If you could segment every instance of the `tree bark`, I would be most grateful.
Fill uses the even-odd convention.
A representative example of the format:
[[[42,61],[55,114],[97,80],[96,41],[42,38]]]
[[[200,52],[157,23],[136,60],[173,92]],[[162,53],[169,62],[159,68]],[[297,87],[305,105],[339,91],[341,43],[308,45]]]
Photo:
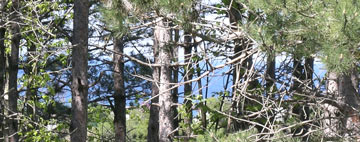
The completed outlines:
[[[5,53],[5,46],[4,41],[6,29],[4,28],[0,28],[0,97],[0,125],[1,123],[0,130],[0,138],[2,138],[4,133],[4,127],[6,123],[4,121],[4,110],[5,110],[4,106],[5,104],[3,96],[4,92],[5,82],[5,71],[6,73],[5,66],[6,62]],[[3,21],[1,21],[0,23],[2,26],[3,22]],[[3,11],[2,9],[1,11]]]
[[[170,50],[171,52],[170,46],[166,45],[169,43],[170,39],[170,34],[168,30],[166,28],[168,27],[166,21],[164,20],[160,20],[155,27],[155,30],[154,34],[155,38],[158,42],[158,44],[160,52],[160,57],[159,55],[161,65],[160,74],[159,103],[160,107],[159,112],[159,141],[164,142],[168,142],[172,141],[171,134],[172,136],[172,131],[174,130],[173,125],[173,119],[174,121],[172,107],[173,103],[173,99],[171,93],[170,86],[171,88],[170,82],[171,84],[171,70],[169,66],[171,59]]]
[[[159,94],[159,90],[160,72],[160,68],[158,67],[153,67],[153,69],[152,76],[154,81],[152,83],[152,92],[151,96],[152,98],[150,106],[150,115],[149,119],[148,130],[147,141],[150,142],[158,142],[159,140],[159,107],[155,104],[158,104],[159,100],[159,98],[157,95]],[[158,39],[155,38],[154,41],[153,51],[154,57],[154,63],[156,64],[160,63],[159,54],[159,43]]]
[[[115,92],[113,96],[115,105],[114,108],[114,115],[115,137],[115,141],[120,142],[125,142],[126,138],[126,98],[125,94],[124,77],[124,65],[123,56],[115,53],[113,58],[114,62],[114,86]],[[121,38],[117,38],[114,42],[114,51],[118,53],[123,53],[124,46],[123,42]]]
[[[159,107],[154,104],[158,104],[159,100],[159,96],[155,96],[159,94],[159,83],[158,83],[160,80],[160,68],[158,67],[153,67],[153,72],[152,74],[154,82],[152,82],[152,92],[151,96],[153,99],[151,100],[150,109],[150,114],[148,128],[148,132],[147,141],[150,142],[158,142],[159,140]],[[155,64],[159,63],[159,61],[157,57],[158,56],[158,52],[157,48],[156,51],[154,48],[154,58]],[[158,47],[153,47],[156,48]]]
[[[342,73],[328,72],[328,80],[327,91],[329,96],[332,100],[336,100],[337,106],[333,106],[329,104],[323,104],[324,110],[324,115],[327,119],[323,120],[324,133],[326,137],[336,137],[345,135],[354,138],[354,137],[358,140],[360,139],[359,132],[360,132],[359,128],[360,124],[359,118],[360,118],[358,113],[359,107],[360,99],[356,90],[357,86],[353,85],[353,80],[356,76],[356,72],[352,71],[348,73]]]
[[[356,90],[357,86],[354,86],[353,81],[355,75],[356,77],[356,73],[353,69],[350,73],[346,74],[341,74],[339,77],[339,94],[344,104],[342,107],[341,112],[345,113],[344,114],[344,115],[341,121],[342,121],[342,130],[344,130],[344,134],[353,138],[356,138],[357,141],[360,140],[360,117],[359,113],[360,107],[359,108],[360,102],[360,98],[358,93]]]
[[[175,45],[173,47],[174,49],[172,58],[175,63],[178,62],[178,49],[179,49],[177,45],[179,42],[180,37],[179,36],[179,31],[178,29],[174,29],[174,36],[172,35],[170,36],[174,37],[174,41]],[[172,78],[172,83],[178,83],[179,75],[179,68],[178,66],[174,66],[172,71],[172,75],[173,79]],[[177,106],[174,106],[173,109],[174,115],[174,119],[173,126],[175,129],[179,127],[179,116],[177,108]],[[173,89],[172,90],[173,103],[177,104],[178,102],[178,87],[177,87]],[[176,136],[180,135],[179,134],[177,130],[174,134]],[[173,26],[172,24],[171,26]]]
[[[266,83],[265,85],[267,92],[268,90],[267,94],[271,95],[271,98],[274,99],[276,97],[273,92],[275,91],[276,86],[274,86],[275,84],[275,62],[276,64],[275,57],[275,52],[272,46],[270,48],[270,53],[269,53],[267,58],[266,73]]]
[[[322,107],[323,111],[324,109],[323,116],[325,118],[322,122],[322,126],[324,129],[325,138],[326,137],[335,137],[339,128],[339,121],[336,119],[334,118],[338,117],[336,115],[339,111],[340,110],[336,107],[329,104],[326,104],[322,105]],[[327,93],[328,97],[329,97],[336,100],[339,99],[338,84],[338,80],[337,82],[338,76],[337,78],[337,73],[333,72],[329,72],[327,76]]]
[[[17,98],[18,100],[17,83],[18,66],[19,56],[19,48],[21,35],[20,30],[20,26],[18,22],[20,22],[20,19],[18,11],[19,10],[20,2],[19,0],[12,0],[12,6],[10,10],[11,13],[10,18],[13,23],[10,24],[10,28],[9,31],[11,35],[11,51],[10,55],[7,55],[6,76],[6,82],[5,93],[7,93],[4,97],[8,99],[6,106],[8,110],[6,113],[7,116],[6,121],[6,127],[8,128],[5,132],[5,141],[13,142],[17,142],[18,140],[18,121],[16,120],[17,116],[16,113],[18,112],[17,109]]]
[[[72,106],[71,111],[72,115],[70,128],[71,136],[71,142],[85,142],[87,139],[87,120],[88,86],[87,74],[88,64],[88,26],[89,4],[89,0],[74,0],[74,16],[73,39],[72,62],[72,82],[71,86],[72,96]]]

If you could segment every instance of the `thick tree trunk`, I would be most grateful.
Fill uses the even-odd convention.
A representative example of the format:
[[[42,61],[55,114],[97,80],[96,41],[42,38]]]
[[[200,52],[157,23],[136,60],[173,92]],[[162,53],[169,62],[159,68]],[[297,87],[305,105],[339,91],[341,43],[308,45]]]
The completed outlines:
[[[184,99],[185,107],[185,111],[186,113],[184,117],[184,123],[186,127],[185,130],[185,135],[188,137],[191,135],[192,113],[192,100],[191,102],[192,96],[192,82],[184,85],[184,94],[185,101]],[[186,32],[185,35],[184,39],[185,45],[184,51],[185,59],[185,63],[187,63],[187,64],[184,69],[185,74],[184,77],[184,82],[186,82],[192,79],[193,77],[193,67],[191,59],[193,57],[191,56],[192,50],[192,38],[190,34],[191,33]],[[187,139],[186,137],[185,141],[188,141],[188,138]]]
[[[70,128],[71,136],[71,142],[85,142],[87,139],[87,120],[88,86],[87,74],[88,64],[88,26],[89,4],[89,0],[74,0],[74,16],[73,39],[72,64],[72,82],[71,86],[72,96],[72,106],[71,111],[72,115]]]
[[[12,6],[10,10],[12,12],[14,12],[10,16],[11,20],[14,21],[10,26],[9,30],[12,36],[11,39],[11,51],[10,55],[7,55],[6,85],[5,90],[6,96],[5,94],[5,99],[7,98],[8,100],[6,106],[8,110],[6,113],[7,116],[6,121],[7,132],[5,132],[5,141],[13,142],[17,142],[18,140],[18,121],[16,120],[17,116],[16,113],[18,112],[17,109],[18,94],[17,89],[17,79],[18,69],[19,53],[20,37],[21,39],[20,27],[19,23],[17,23],[20,19],[18,11],[19,10],[20,2],[19,0],[12,0]]]
[[[360,107],[359,108],[360,102],[360,98],[358,93],[356,90],[357,86],[354,86],[353,81],[356,77],[353,76],[356,76],[355,70],[348,74],[341,74],[338,81],[339,81],[339,94],[344,104],[341,110],[344,114],[343,113],[344,116],[341,121],[342,121],[342,129],[344,132],[345,136],[349,136],[353,139],[355,138],[357,141],[360,140],[360,117],[359,113]]]
[[[160,57],[159,55],[161,66],[160,73],[159,103],[160,107],[159,112],[159,141],[164,142],[168,142],[172,141],[171,134],[172,136],[172,131],[174,130],[173,125],[173,113],[172,109],[173,101],[170,88],[171,87],[170,82],[171,84],[171,70],[169,66],[171,59],[170,50],[171,52],[170,46],[166,45],[168,44],[170,40],[170,36],[169,32],[166,28],[168,27],[164,20],[162,20],[157,23],[154,34],[156,40],[158,40],[158,44],[160,52]]]
[[[325,138],[326,137],[335,137],[340,126],[338,125],[340,124],[338,119],[335,118],[337,117],[336,115],[339,111],[340,110],[336,107],[332,105],[325,103],[327,104],[322,105],[322,110],[324,110],[323,115],[324,119],[325,118],[322,122],[322,126],[324,129]],[[333,100],[338,100],[339,98],[338,86],[339,86],[337,81],[338,77],[336,73],[334,72],[329,72],[327,78],[327,93],[328,97],[335,99]]]
[[[359,135],[360,131],[360,124],[358,111],[359,109],[360,99],[357,91],[356,90],[357,86],[353,84],[356,74],[353,70],[352,72],[346,74],[342,73],[328,72],[328,82],[327,89],[329,97],[331,96],[332,100],[336,100],[337,106],[334,106],[330,104],[323,104],[324,110],[324,117],[328,117],[323,121],[324,133],[327,138],[328,137],[349,136],[358,140],[360,139]]]
[[[114,86],[115,92],[113,96],[115,105],[114,110],[114,115],[115,137],[115,141],[120,142],[125,142],[126,138],[126,98],[125,94],[124,77],[124,65],[123,56],[118,54],[114,53],[113,62],[114,60]],[[119,53],[123,53],[124,45],[122,39],[119,38],[114,40],[114,51],[118,52]]]

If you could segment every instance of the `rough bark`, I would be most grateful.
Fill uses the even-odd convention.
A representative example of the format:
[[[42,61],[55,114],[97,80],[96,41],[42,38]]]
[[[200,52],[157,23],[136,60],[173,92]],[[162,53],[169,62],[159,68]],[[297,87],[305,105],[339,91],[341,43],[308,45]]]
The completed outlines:
[[[73,39],[72,62],[72,81],[71,85],[72,99],[72,104],[71,113],[72,113],[70,129],[71,135],[71,142],[85,142],[87,139],[87,122],[88,84],[87,76],[88,62],[88,26],[89,4],[89,0],[74,0],[74,16]]]
[[[191,99],[192,95],[192,81],[191,83],[187,83],[184,85],[184,89],[185,97],[184,95],[185,101],[184,99],[185,105],[185,111],[186,113],[184,117],[184,123],[186,127],[185,130],[185,134],[188,138],[191,134],[192,114],[192,103]],[[193,77],[193,67],[191,59],[192,58],[191,54],[192,50],[192,43],[191,45],[192,38],[190,34],[189,33],[185,33],[184,41],[185,43],[184,53],[185,57],[185,63],[187,63],[184,70],[185,73],[184,78],[184,82],[186,82],[192,79]],[[185,139],[185,141],[188,141],[188,139]]]
[[[323,123],[322,126],[324,129],[324,133],[326,137],[335,137],[337,133],[339,126],[339,121],[336,119],[334,118],[338,117],[335,115],[339,112],[338,108],[329,104],[326,104],[322,105],[322,107],[323,111],[324,109],[323,116],[325,119],[321,122]],[[329,72],[327,78],[327,94],[330,98],[337,99],[335,100],[339,99],[338,88],[337,74],[334,72]]]
[[[345,136],[348,136],[352,138],[357,138],[355,139],[360,140],[360,134],[359,136],[360,131],[359,108],[360,110],[359,104],[360,106],[360,98],[358,93],[356,90],[357,86],[354,86],[353,81],[354,77],[356,74],[353,70],[351,73],[347,74],[341,74],[338,81],[339,81],[339,94],[344,104],[341,110],[344,114],[343,118],[341,119],[343,126],[342,124],[342,129],[344,132]]]
[[[9,31],[11,34],[11,50],[10,54],[7,55],[6,72],[6,82],[5,93],[7,93],[5,96],[5,102],[7,98],[6,107],[8,110],[6,113],[7,116],[12,116],[6,118],[6,127],[8,128],[5,133],[5,141],[13,142],[17,142],[18,140],[18,121],[16,120],[17,116],[18,115],[13,115],[18,112],[17,109],[17,98],[18,100],[17,83],[18,66],[19,56],[19,48],[21,35],[20,32],[20,27],[19,23],[20,19],[18,11],[19,10],[20,2],[19,0],[12,0],[12,6],[9,11],[13,13],[10,15],[10,19],[14,22],[10,24]]]
[[[360,99],[356,90],[357,86],[356,87],[353,83],[356,74],[353,70],[349,73],[342,73],[328,72],[328,79],[327,92],[329,96],[332,100],[336,100],[337,106],[333,106],[330,104],[323,104],[324,110],[324,115],[327,119],[323,121],[324,132],[325,136],[330,138],[332,137],[347,136],[353,139],[353,138],[360,139],[359,134],[359,128],[360,124],[358,111],[359,107]]]
[[[124,142],[126,139],[126,98],[125,94],[124,77],[124,65],[123,56],[118,54],[114,54],[113,58],[114,66],[114,89],[115,91],[113,96],[114,98],[114,115],[115,137],[115,141],[120,142]],[[118,38],[114,40],[114,51],[118,53],[123,53],[124,45],[122,39]]]
[[[158,40],[158,44],[160,52],[160,57],[159,55],[161,65],[160,72],[159,103],[160,107],[159,112],[159,141],[164,142],[168,142],[172,141],[171,134],[172,136],[172,131],[174,130],[173,125],[173,113],[172,109],[173,101],[170,88],[171,87],[170,82],[171,84],[171,70],[169,66],[171,60],[170,49],[171,51],[170,46],[166,45],[168,44],[170,40],[170,36],[169,32],[166,28],[168,27],[164,20],[160,20],[156,25],[154,35],[156,40]]]
[[[156,105],[154,104],[158,104],[159,100],[159,98],[157,95],[159,94],[159,90],[160,72],[160,68],[158,67],[153,67],[153,71],[152,75],[154,82],[152,82],[152,91],[151,96],[152,98],[150,106],[150,115],[149,119],[148,130],[147,141],[150,142],[158,142],[159,140],[159,107]],[[153,50],[154,58],[154,63],[156,64],[160,63],[159,54],[159,49],[158,44],[159,46],[159,42],[155,37],[154,42]]]

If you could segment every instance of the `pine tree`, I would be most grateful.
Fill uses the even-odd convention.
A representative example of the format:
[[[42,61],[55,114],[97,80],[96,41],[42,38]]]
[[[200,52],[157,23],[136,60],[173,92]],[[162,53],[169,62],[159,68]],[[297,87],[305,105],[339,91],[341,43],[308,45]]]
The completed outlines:
[[[72,115],[70,128],[71,136],[71,142],[85,142],[87,139],[87,123],[88,89],[88,72],[87,74],[88,68],[88,26],[89,4],[89,0],[74,0],[74,18],[73,37],[72,41],[73,46],[72,55],[72,82],[71,86],[72,96],[72,102],[71,113]]]

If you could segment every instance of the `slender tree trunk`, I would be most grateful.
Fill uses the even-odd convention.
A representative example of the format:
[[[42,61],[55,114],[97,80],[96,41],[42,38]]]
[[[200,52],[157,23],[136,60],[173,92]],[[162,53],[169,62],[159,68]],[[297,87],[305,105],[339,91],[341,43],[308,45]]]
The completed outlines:
[[[177,29],[176,29],[172,31],[174,31],[174,36],[172,34],[172,37],[174,37],[174,40],[175,45],[173,46],[174,48],[173,55],[172,57],[175,63],[178,62],[178,47],[177,45],[179,41],[179,30]],[[175,106],[171,108],[173,108],[174,116],[174,121],[173,126],[175,129],[179,127],[179,115],[177,110],[177,106]],[[172,75],[173,79],[172,83],[178,83],[179,76],[179,67],[175,66],[173,68]],[[177,87],[173,89],[172,90],[173,103],[177,104],[178,102],[178,87]],[[174,134],[176,136],[180,135],[179,134],[177,130]]]
[[[266,88],[268,94],[272,96],[270,97],[273,99],[275,99],[275,96],[273,92],[275,91],[276,86],[274,86],[275,84],[275,62],[276,64],[275,57],[276,57],[273,49],[272,48],[271,46],[270,52],[267,58],[266,73],[266,83],[265,85],[267,89]]]
[[[192,117],[192,100],[191,102],[192,94],[192,82],[184,85],[184,93],[185,101],[184,99],[185,105],[185,111],[186,113],[184,117],[184,122],[186,127],[185,130],[185,135],[188,137],[191,135],[191,131]],[[191,57],[192,49],[192,38],[190,34],[191,33],[186,32],[185,35],[184,39],[185,45],[184,51],[185,59],[185,63],[187,63],[184,70],[185,74],[184,78],[184,82],[186,82],[192,79],[193,77],[193,72],[194,70],[192,64],[192,59],[191,61],[192,55]],[[188,138],[186,138],[185,137],[185,141],[188,141]]]
[[[120,142],[125,142],[126,138],[126,100],[124,82],[124,65],[123,56],[118,54],[114,53],[113,62],[114,60],[114,86],[115,92],[113,98],[114,96],[115,107],[114,111],[115,117],[114,116],[115,136],[115,141]],[[114,51],[118,52],[119,53],[123,53],[124,45],[122,39],[118,38],[114,40]]]
[[[153,74],[152,74],[154,81],[152,84],[152,92],[151,96],[153,99],[151,100],[150,111],[150,115],[148,127],[148,132],[147,141],[150,142],[158,142],[159,140],[159,107],[155,104],[158,104],[159,98],[157,95],[159,94],[159,83],[158,83],[160,80],[160,68],[156,67],[153,67]],[[156,55],[158,55],[159,54],[154,54],[154,55],[155,64],[159,63]]]
[[[163,20],[161,20],[156,25],[154,34],[155,38],[158,42],[158,44],[160,52],[160,57],[159,55],[161,66],[160,73],[159,103],[160,107],[159,112],[159,141],[164,142],[168,142],[172,141],[171,134],[172,136],[172,131],[174,130],[173,125],[173,110],[172,112],[173,101],[170,88],[171,87],[170,82],[171,84],[171,71],[169,65],[171,60],[171,56],[170,53],[172,49],[167,44],[169,43],[170,39],[170,35],[168,30],[166,29],[168,24]]]
[[[303,65],[301,64],[302,60],[295,57],[294,56],[293,63],[293,69],[292,76],[297,79],[294,79],[293,78],[293,82],[290,90],[296,92],[300,90],[301,90],[301,88],[303,84],[302,84],[298,81],[296,80],[301,80],[301,79],[303,75]]]
[[[34,88],[32,84],[32,80],[29,81],[31,82],[27,85],[26,96],[26,102],[25,107],[26,113],[28,116],[32,115],[31,119],[34,120],[35,120],[36,115],[35,110],[30,104],[28,104],[29,99],[30,100],[34,100],[34,96],[36,95],[36,88]],[[27,59],[27,65],[25,67],[24,72],[29,76],[33,76],[36,71],[34,73],[33,66],[32,68],[33,61],[32,61],[34,56],[35,56],[36,49],[35,45],[30,45],[30,48],[28,48]],[[35,104],[34,107],[36,107]]]
[[[4,127],[6,123],[4,121],[4,110],[5,110],[4,106],[5,104],[3,96],[4,92],[5,82],[5,71],[6,73],[5,66],[6,62],[5,53],[5,46],[4,41],[6,29],[4,28],[0,28],[0,97],[0,125],[1,123],[0,130],[0,138],[2,138],[4,133]],[[3,23],[3,21],[0,21],[0,25],[4,24]],[[0,11],[3,12],[3,10],[1,7]],[[2,2],[1,4],[3,5],[4,3]]]
[[[160,68],[158,67],[153,67],[153,71],[152,75],[154,82],[152,82],[152,92],[151,96],[152,98],[150,106],[150,115],[149,119],[148,130],[147,141],[150,142],[158,142],[159,140],[159,107],[157,106],[159,101],[159,97],[157,96],[159,93],[159,89],[160,83],[159,85],[160,79]],[[160,63],[159,54],[159,42],[155,37],[154,42],[153,50],[154,58],[154,63],[156,64]]]
[[[74,0],[74,16],[73,39],[72,64],[72,82],[71,86],[72,96],[72,106],[71,111],[72,115],[70,128],[71,136],[71,142],[85,142],[87,139],[87,120],[88,86],[87,74],[88,64],[88,26],[89,4],[89,0]]]
[[[4,97],[3,97],[5,86],[5,76],[6,72],[5,68],[6,63],[5,50],[5,41],[4,43],[5,37],[6,29],[5,27],[1,27],[0,30],[0,97],[0,125],[1,123],[0,130],[0,137],[1,139],[4,135],[5,131],[4,132],[5,124],[5,120],[3,116],[4,116],[5,106]],[[7,3],[5,0],[1,0],[0,3],[0,12],[1,12],[0,16],[4,17],[5,15],[5,6]],[[2,25],[6,22],[4,20],[3,22],[1,17],[0,25]]]
[[[207,104],[206,105],[206,100],[204,101],[200,104],[200,108],[198,109],[201,116],[201,120],[202,130],[205,131],[206,131],[207,126],[206,113],[207,113],[206,109],[202,109],[205,108]],[[198,85],[199,94],[203,99],[203,92],[202,79],[200,79],[197,81]],[[196,72],[197,77],[200,77],[201,75],[201,70],[199,62],[200,61],[196,61]],[[197,49],[197,45],[195,45],[194,48],[196,53],[200,53]]]
[[[16,120],[17,116],[16,113],[18,112],[17,109],[18,94],[17,89],[17,79],[18,69],[19,53],[20,37],[21,39],[20,27],[19,23],[17,23],[20,19],[18,11],[19,10],[20,2],[19,0],[12,0],[12,6],[10,10],[12,13],[12,15],[10,15],[10,20],[14,21],[10,26],[9,30],[11,34],[11,51],[10,55],[7,55],[7,65],[6,82],[5,93],[7,92],[6,96],[4,97],[8,99],[6,107],[8,110],[6,113],[7,117],[6,120],[7,134],[5,131],[5,141],[13,142],[17,142],[18,140],[18,121]]]

